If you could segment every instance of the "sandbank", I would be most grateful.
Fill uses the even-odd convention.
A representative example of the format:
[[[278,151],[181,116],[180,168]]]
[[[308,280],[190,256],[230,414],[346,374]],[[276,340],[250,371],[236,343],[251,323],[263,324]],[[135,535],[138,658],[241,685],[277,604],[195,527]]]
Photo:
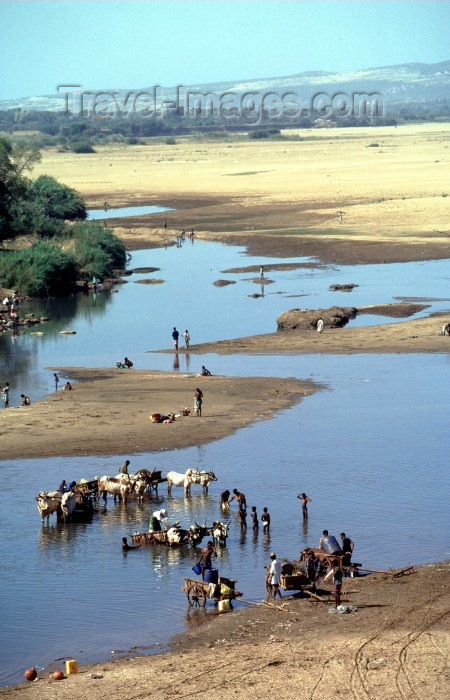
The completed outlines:
[[[311,382],[293,379],[213,377],[201,378],[191,375],[141,370],[58,368],[61,374],[77,381],[72,392],[59,391],[28,407],[10,408],[0,411],[0,435],[3,459],[28,458],[63,455],[110,454],[121,454],[180,448],[207,443],[227,436],[239,429],[257,421],[268,419],[277,411],[289,407],[319,387]],[[191,407],[192,415],[178,419],[173,424],[154,424],[148,418],[153,413],[179,412],[185,407]],[[194,393],[198,386],[204,393],[203,416],[197,419],[193,411]]]
[[[439,336],[442,325],[450,320],[450,313],[438,313],[425,318],[421,318],[400,322],[362,327],[327,328],[321,333],[314,331],[284,331],[194,345],[190,345],[190,353],[207,353],[225,354],[242,353],[287,354],[303,353],[324,354],[429,353],[450,353],[450,336]]]
[[[81,191],[90,207],[102,207],[106,198],[113,207],[154,204],[175,208],[165,213],[109,221],[130,250],[172,244],[182,229],[194,228],[196,238],[246,246],[252,255],[284,258],[306,256],[337,264],[357,264],[450,258],[450,231],[448,223],[450,161],[442,156],[450,135],[450,123],[429,123],[386,127],[283,131],[285,135],[299,140],[255,141],[244,137],[203,140],[181,137],[172,145],[156,140],[149,140],[141,145],[127,146],[118,144],[101,147],[93,154],[59,153],[56,148],[45,150],[33,173],[50,175]],[[345,211],[343,222],[339,222],[338,211]]]
[[[225,614],[205,617],[202,609],[190,610],[189,619],[191,630],[173,640],[171,652],[143,657],[131,651],[131,657],[80,668],[80,672],[56,683],[49,678],[49,671],[64,665],[61,660],[41,673],[35,682],[0,690],[0,698],[28,698],[32,700],[120,700],[133,700],[202,697],[206,694],[219,700],[237,697],[243,700],[265,699],[334,700],[338,697],[373,698],[380,700],[401,700],[412,697],[439,700],[448,693],[449,591],[450,564],[446,562],[418,567],[414,574],[396,579],[389,575],[379,574],[361,579],[344,579],[349,601],[358,608],[357,612],[345,615],[330,615],[328,603],[313,603],[305,598],[285,601],[284,611],[261,607],[248,608]]]

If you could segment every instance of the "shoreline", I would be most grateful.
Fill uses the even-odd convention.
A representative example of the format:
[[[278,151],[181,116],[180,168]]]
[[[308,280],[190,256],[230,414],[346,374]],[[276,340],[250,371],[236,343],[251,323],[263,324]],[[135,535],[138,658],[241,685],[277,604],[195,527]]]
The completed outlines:
[[[450,312],[438,312],[427,317],[400,322],[369,326],[334,328],[325,328],[322,333],[312,330],[286,330],[270,333],[200,344],[192,344],[189,349],[190,353],[203,354],[207,353],[224,354],[242,353],[257,354],[339,354],[446,353],[450,352],[450,337],[440,336],[439,332],[444,322],[449,320]],[[163,350],[153,352],[168,352]]]
[[[369,577],[344,579],[344,589],[348,590],[348,602],[359,609],[350,615],[332,615],[327,611],[333,604],[315,603],[306,597],[285,599],[282,610],[251,606],[228,614],[208,615],[200,628],[196,625],[171,640],[171,650],[148,656],[133,656],[80,666],[79,673],[56,683],[48,677],[49,672],[64,665],[60,660],[41,672],[36,682],[0,688],[0,698],[28,697],[34,700],[83,700],[87,697],[100,700],[107,694],[110,700],[136,700],[140,698],[172,698],[199,697],[209,690],[220,700],[236,694],[245,700],[253,698],[273,698],[276,691],[279,697],[306,700],[311,698],[311,689],[323,700],[335,700],[336,693],[358,697],[375,697],[379,700],[401,700],[410,687],[420,688],[419,696],[435,700],[444,696],[446,651],[449,639],[450,596],[449,591],[450,561],[415,566],[415,573],[397,579],[388,574],[375,574]],[[191,616],[201,618],[203,609],[190,611]],[[224,675],[216,672],[225,667]],[[320,583],[321,590],[330,589]]]
[[[320,388],[318,384],[293,378],[227,377],[218,376],[203,378],[185,374],[132,369],[128,370],[59,367],[59,371],[77,381],[70,393],[60,390],[27,407],[11,407],[0,412],[0,432],[3,459],[86,455],[136,454],[203,444],[227,437],[236,431],[255,422],[272,418],[275,413],[296,403]],[[148,417],[153,413],[180,413],[185,406],[191,409],[190,416],[178,418],[171,424],[153,424]],[[193,395],[198,385],[204,393],[203,413],[201,419],[196,417],[193,410]],[[16,437],[18,431],[25,425],[19,444]]]

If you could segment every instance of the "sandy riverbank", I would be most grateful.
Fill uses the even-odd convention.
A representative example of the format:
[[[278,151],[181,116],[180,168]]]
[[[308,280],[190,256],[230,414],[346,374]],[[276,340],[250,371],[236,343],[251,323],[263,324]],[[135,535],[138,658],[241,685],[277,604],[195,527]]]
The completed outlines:
[[[169,145],[156,140],[134,146],[114,145],[99,148],[96,154],[59,153],[56,149],[46,149],[34,175],[48,174],[81,191],[90,207],[101,207],[106,199],[112,207],[151,204],[173,207],[176,211],[110,222],[130,249],[171,244],[182,228],[194,227],[197,238],[247,246],[253,255],[280,257],[313,256],[324,261],[345,264],[407,261],[450,257],[450,230],[448,224],[448,194],[444,184],[450,180],[450,161],[442,156],[450,135],[450,123],[388,127],[315,130],[292,130],[283,134],[299,140],[260,141],[241,139],[199,141],[186,137],[177,137],[177,144]],[[338,211],[345,211],[343,222],[339,222]],[[168,231],[163,228],[164,217],[168,224]]]
[[[157,371],[60,368],[61,373],[79,381],[71,392],[59,391],[28,407],[10,408],[0,411],[0,435],[3,459],[40,457],[61,455],[118,454],[180,448],[207,443],[222,438],[251,423],[270,418],[277,411],[288,407],[314,391],[318,387],[311,382],[293,379],[216,377],[198,378],[192,375],[172,374]],[[154,424],[148,419],[151,413],[179,412],[186,406],[192,409],[191,416],[178,419],[173,424]],[[204,393],[203,414],[199,419],[193,414],[193,396],[198,385]]]
[[[450,353],[450,336],[439,336],[443,323],[450,320],[450,313],[440,313],[429,317],[414,319],[402,322],[363,327],[326,328],[321,334],[314,331],[303,331],[297,330],[277,332],[190,346],[190,353],[215,353],[219,354],[252,353],[280,354],[285,353],[363,354],[372,353]]]
[[[202,626],[197,627],[205,612],[197,609],[190,612],[191,631],[174,639],[171,652],[148,657],[134,657],[82,667],[79,673],[59,682],[50,680],[46,669],[35,682],[0,690],[0,698],[28,698],[32,700],[99,700],[107,696],[110,700],[136,700],[212,696],[218,700],[227,700],[231,697],[268,699],[334,700],[338,697],[371,698],[378,700],[403,700],[414,697],[439,700],[449,694],[448,666],[450,597],[449,592],[450,567],[449,562],[419,567],[414,574],[396,579],[389,575],[376,575],[362,579],[345,579],[344,589],[351,591],[347,598],[359,611],[346,615],[330,615],[328,603],[314,603],[304,598],[286,601],[284,611],[255,606],[227,614],[209,616]]]

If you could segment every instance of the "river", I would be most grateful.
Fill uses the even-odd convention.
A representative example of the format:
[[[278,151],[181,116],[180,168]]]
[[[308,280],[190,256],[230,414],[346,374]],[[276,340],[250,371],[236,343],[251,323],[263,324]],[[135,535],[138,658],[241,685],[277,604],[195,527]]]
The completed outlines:
[[[128,652],[151,652],[165,647],[171,635],[215,612],[213,607],[189,615],[181,585],[199,555],[191,550],[150,547],[122,555],[120,537],[146,527],[155,503],[112,505],[94,517],[92,523],[41,526],[34,497],[40,490],[52,490],[62,481],[114,472],[125,457],[131,458],[131,466],[183,471],[190,465],[214,470],[219,480],[205,497],[196,489],[188,500],[174,490],[169,499],[164,488],[159,489],[172,520],[209,522],[219,517],[218,493],[225,488],[240,488],[247,494],[248,506],[269,507],[273,525],[270,537],[239,529],[235,507],[230,514],[231,525],[228,546],[219,552],[218,566],[225,575],[234,576],[246,598],[257,599],[264,594],[264,566],[273,548],[280,556],[295,557],[305,545],[317,542],[324,527],[337,535],[344,529],[356,543],[355,559],[373,567],[401,566],[410,562],[430,562],[448,557],[447,518],[449,491],[448,469],[449,355],[400,355],[200,356],[180,354],[175,371],[197,371],[202,363],[216,373],[238,376],[290,376],[317,381],[325,387],[293,408],[209,445],[147,454],[3,461],[0,465],[5,501],[0,513],[3,536],[1,545],[3,590],[0,669],[2,685],[19,681],[26,666],[44,666],[61,657],[76,658],[80,663],[104,659]],[[22,390],[36,400],[52,390],[50,366],[111,366],[126,354],[137,368],[174,370],[174,355],[147,351],[170,346],[172,326],[189,329],[193,343],[273,331],[277,314],[289,308],[390,303],[398,296],[442,299],[448,292],[448,263],[444,261],[373,266],[323,267],[265,273],[273,282],[259,299],[249,296],[260,288],[250,280],[255,273],[223,274],[226,268],[281,261],[248,257],[241,248],[187,240],[182,247],[134,252],[130,267],[153,266],[161,269],[149,276],[164,279],[164,284],[149,285],[134,283],[148,275],[131,275],[118,290],[23,305],[22,311],[50,316],[51,320],[14,338],[5,333],[0,339],[0,382],[11,381],[11,405],[15,405]],[[303,525],[296,495],[303,490],[312,497],[309,522]],[[350,294],[328,292],[330,283],[354,282],[360,285]],[[364,325],[395,320],[360,315],[350,323]],[[237,280],[235,285],[217,289],[211,282],[221,278]],[[432,311],[449,308],[449,301],[431,301]],[[76,335],[59,335],[62,329],[76,329]],[[44,336],[30,335],[37,328]]]

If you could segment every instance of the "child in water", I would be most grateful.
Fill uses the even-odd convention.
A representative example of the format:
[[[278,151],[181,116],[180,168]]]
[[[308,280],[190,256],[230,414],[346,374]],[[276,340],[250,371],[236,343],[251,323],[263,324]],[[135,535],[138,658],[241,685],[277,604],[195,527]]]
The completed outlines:
[[[261,521],[263,522],[263,527],[264,533],[268,533],[270,529],[270,515],[267,507],[263,507],[263,513],[261,517]]]

